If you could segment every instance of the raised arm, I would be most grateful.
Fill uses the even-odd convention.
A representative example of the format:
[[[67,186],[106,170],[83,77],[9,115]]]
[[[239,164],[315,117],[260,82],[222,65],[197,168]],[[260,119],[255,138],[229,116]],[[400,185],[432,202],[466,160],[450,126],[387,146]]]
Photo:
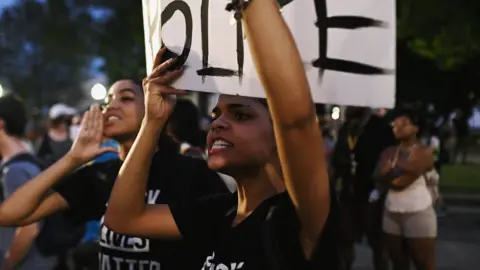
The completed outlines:
[[[90,111],[86,113],[84,122],[82,124],[82,130],[69,153],[47,169],[19,188],[8,197],[0,206],[0,226],[11,226],[28,225],[51,214],[68,208],[68,203],[57,193],[48,194],[52,187],[76,168],[90,160],[96,156],[107,151],[116,151],[111,148],[101,148],[100,146],[103,127],[103,118],[100,110],[98,106],[94,106]]]
[[[284,174],[286,187],[298,214],[302,227],[302,245],[306,254],[310,254],[313,247],[322,231],[329,212],[330,204],[329,184],[327,174],[327,167],[324,155],[322,136],[316,120],[315,109],[303,64],[292,36],[286,24],[281,15],[276,0],[253,0],[243,13],[243,21],[247,31],[247,37],[257,70],[266,92],[271,113],[273,118],[276,140]]]
[[[173,64],[175,60],[169,60],[164,63],[160,63],[165,47],[157,54],[153,71],[144,81],[146,113],[141,128],[133,145],[129,152],[116,181],[110,197],[104,221],[107,227],[119,233],[143,237],[174,238],[180,238],[180,233],[168,205],[145,205],[145,199],[147,182],[153,155],[157,147],[157,141],[175,104],[175,95],[184,92],[165,86],[180,75],[181,70],[167,72],[168,67]]]

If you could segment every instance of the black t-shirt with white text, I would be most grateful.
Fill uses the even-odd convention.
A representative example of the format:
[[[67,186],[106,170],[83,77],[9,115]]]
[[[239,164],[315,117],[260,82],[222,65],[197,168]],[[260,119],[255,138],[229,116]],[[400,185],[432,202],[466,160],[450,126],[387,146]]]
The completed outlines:
[[[199,269],[203,261],[203,250],[186,241],[164,241],[132,237],[116,233],[108,229],[103,223],[103,218],[112,187],[122,163],[119,159],[86,166],[78,170],[60,183],[55,189],[69,204],[69,209],[65,212],[65,216],[74,223],[80,223],[92,220],[100,220],[101,226],[100,241],[99,270],[156,270]],[[211,194],[215,194],[228,192],[222,180],[212,171],[208,169],[205,162],[178,154],[157,152],[154,156],[151,165],[145,200],[149,204],[166,204],[177,200],[182,203]]]
[[[197,201],[190,211],[185,211],[187,205],[170,205],[173,214],[183,236],[198,243],[203,243],[205,247],[212,246],[209,253],[205,258],[202,270],[218,269],[225,270],[258,270],[317,269],[338,270],[340,266],[338,240],[338,205],[334,196],[332,197],[330,213],[323,231],[310,260],[306,261],[300,242],[300,222],[288,194],[285,192],[269,198],[264,201],[244,220],[232,228],[232,223],[236,215],[237,205],[237,199],[236,194],[230,194],[213,196]]]

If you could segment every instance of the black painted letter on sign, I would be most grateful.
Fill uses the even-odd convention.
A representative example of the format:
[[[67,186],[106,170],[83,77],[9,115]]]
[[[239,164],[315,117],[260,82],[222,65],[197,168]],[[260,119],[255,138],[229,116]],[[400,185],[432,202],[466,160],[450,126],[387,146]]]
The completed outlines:
[[[209,0],[202,0],[201,9],[201,26],[202,48],[202,69],[197,70],[197,74],[201,76],[204,83],[206,76],[225,77],[239,76],[241,79],[243,72],[243,35],[241,23],[237,22],[237,52],[238,71],[235,70],[217,67],[211,67],[208,62],[209,58],[209,25],[208,27],[209,19]],[[240,40],[238,40],[239,30],[241,34]],[[222,37],[215,37],[218,39],[215,41],[220,41]],[[241,50],[238,49],[239,45],[241,48]]]
[[[326,0],[314,0],[317,17],[316,27],[318,27],[319,43],[319,59],[313,61],[313,66],[318,67],[321,78],[325,70],[332,70],[350,73],[368,75],[379,75],[392,73],[392,71],[366,64],[345,60],[328,58],[327,54],[328,34],[328,28],[356,29],[366,27],[384,27],[387,23],[369,18],[358,16],[336,16],[328,17]]]
[[[161,17],[161,27],[163,27],[165,23],[171,19],[176,11],[180,11],[184,16],[186,25],[185,32],[186,37],[182,53],[178,57],[178,61],[168,69],[172,70],[176,69],[184,65],[189,56],[192,42],[193,28],[193,23],[192,14],[190,8],[187,3],[181,0],[176,0],[167,5],[162,12]],[[176,54],[168,50],[164,55],[162,61],[166,60],[173,57],[177,57]],[[165,46],[162,39],[162,41],[161,47]]]

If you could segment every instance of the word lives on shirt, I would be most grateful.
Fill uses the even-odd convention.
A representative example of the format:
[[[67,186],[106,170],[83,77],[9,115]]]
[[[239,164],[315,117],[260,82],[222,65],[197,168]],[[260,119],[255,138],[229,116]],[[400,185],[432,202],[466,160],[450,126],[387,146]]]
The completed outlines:
[[[161,270],[161,265],[159,261],[153,260],[149,257],[156,257],[148,254],[151,250],[151,241],[148,239],[128,236],[117,233],[107,228],[104,224],[104,217],[101,218],[101,231],[100,242],[101,250],[99,253],[99,270],[118,270],[122,269],[137,270]],[[159,204],[160,189],[154,189],[146,191],[146,202],[149,204]]]

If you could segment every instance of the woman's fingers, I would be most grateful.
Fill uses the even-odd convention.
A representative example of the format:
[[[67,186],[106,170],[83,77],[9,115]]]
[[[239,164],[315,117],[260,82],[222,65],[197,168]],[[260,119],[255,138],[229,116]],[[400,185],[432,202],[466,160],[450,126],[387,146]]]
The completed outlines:
[[[91,120],[90,131],[89,135],[91,136],[95,136],[96,131],[97,127],[98,113],[97,114],[98,109],[96,104],[93,104],[91,108],[92,113]]]
[[[167,51],[167,48],[165,46],[161,48],[157,53],[155,57],[153,66],[152,71],[158,66],[162,63],[162,58],[163,54]]]
[[[96,104],[94,108],[93,130],[92,131],[95,137],[100,137],[101,140],[103,129],[103,116],[101,111],[98,105]]]
[[[90,113],[91,112],[87,111],[83,114],[81,125],[81,130],[86,130],[87,128],[87,124],[89,120],[88,120],[90,117]]]
[[[89,137],[96,136],[96,133],[98,133],[98,129],[102,127],[100,126],[103,124],[101,119],[102,115],[100,110],[98,104],[95,104],[91,106],[91,108],[85,114],[82,123],[82,128],[81,132],[82,132],[84,136],[82,137]]]
[[[177,89],[172,87],[166,87],[164,91],[162,91],[162,94],[167,95],[183,95],[188,94],[188,91],[184,90]]]
[[[168,72],[166,74],[148,79],[147,82],[155,83],[157,84],[168,85],[172,83],[181,76],[184,70],[185,69],[181,68],[176,70]]]
[[[175,88],[174,87],[166,86],[162,83],[164,81],[163,80],[159,78],[158,80],[154,80],[147,82],[152,85],[150,87],[154,86],[153,87],[153,89],[157,89],[153,91],[155,94],[164,95],[184,95],[188,93],[188,91]]]
[[[177,60],[177,58],[172,58],[162,63],[156,67],[148,77],[152,78],[160,76],[166,72],[167,72],[168,68],[174,64]]]
[[[88,110],[85,114],[84,118],[82,122],[82,131],[85,135],[90,129],[92,114],[91,110]]]

